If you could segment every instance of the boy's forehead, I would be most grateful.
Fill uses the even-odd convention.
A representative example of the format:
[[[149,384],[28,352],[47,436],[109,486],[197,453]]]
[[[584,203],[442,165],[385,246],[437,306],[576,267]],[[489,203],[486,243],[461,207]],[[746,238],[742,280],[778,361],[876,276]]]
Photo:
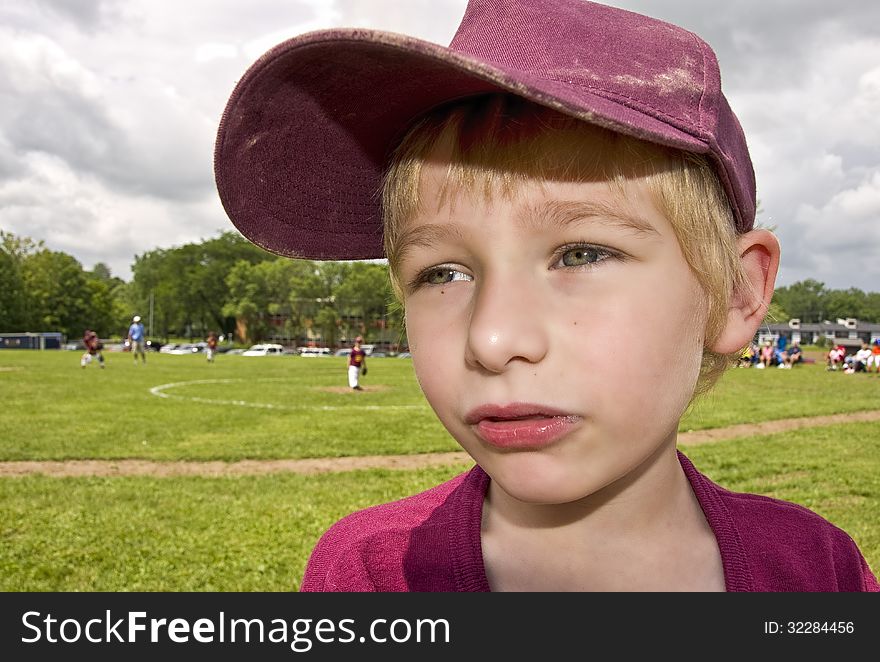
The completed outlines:
[[[658,235],[669,223],[658,208],[644,178],[636,177],[613,182],[606,179],[585,180],[558,180],[536,176],[519,176],[493,181],[462,181],[451,178],[449,165],[434,159],[423,166],[417,188],[417,207],[405,224],[404,232],[417,226],[451,223],[471,217],[475,208],[489,213],[501,200],[517,225],[525,229],[541,230],[555,227],[562,228],[580,221],[596,221],[641,235]]]

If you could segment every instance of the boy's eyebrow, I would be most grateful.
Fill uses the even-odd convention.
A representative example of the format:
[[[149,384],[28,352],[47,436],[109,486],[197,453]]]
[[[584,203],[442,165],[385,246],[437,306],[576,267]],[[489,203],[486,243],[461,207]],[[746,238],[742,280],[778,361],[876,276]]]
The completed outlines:
[[[523,227],[534,230],[563,229],[569,225],[589,219],[616,226],[632,231],[639,235],[660,235],[658,231],[649,221],[636,215],[627,213],[616,205],[585,201],[568,201],[551,200],[536,204],[521,207],[517,215],[517,222]],[[430,223],[404,229],[397,242],[398,261],[403,261],[408,251],[415,247],[431,247],[439,243],[463,239],[462,230],[458,225]]]
[[[521,209],[518,220],[524,227],[536,230],[550,228],[562,229],[572,224],[588,219],[592,219],[632,231],[639,235],[659,235],[658,230],[646,219],[636,214],[629,213],[620,206],[600,202],[577,200],[573,201],[561,200],[547,200],[540,203],[526,206]]]
[[[397,243],[397,259],[398,263],[403,261],[410,250],[415,247],[423,247],[430,248],[436,244],[451,240],[459,240],[463,237],[460,227],[453,224],[441,224],[431,223],[413,227],[409,227],[402,231]]]

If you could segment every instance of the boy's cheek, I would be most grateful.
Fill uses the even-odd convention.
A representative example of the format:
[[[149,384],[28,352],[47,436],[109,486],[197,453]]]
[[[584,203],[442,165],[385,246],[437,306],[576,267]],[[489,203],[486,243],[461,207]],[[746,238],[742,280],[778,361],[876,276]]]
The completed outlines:
[[[460,351],[455,350],[452,340],[456,335],[458,326],[452,316],[422,314],[419,309],[408,308],[406,315],[407,340],[413,357],[413,365],[420,382],[450,363]]]

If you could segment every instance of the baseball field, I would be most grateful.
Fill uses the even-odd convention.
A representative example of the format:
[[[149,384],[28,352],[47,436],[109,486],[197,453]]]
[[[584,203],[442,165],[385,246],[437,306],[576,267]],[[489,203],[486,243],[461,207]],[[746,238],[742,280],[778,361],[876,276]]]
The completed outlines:
[[[354,510],[428,488],[470,466],[423,399],[408,359],[373,358],[361,393],[347,389],[345,358],[251,357],[220,355],[212,365],[202,356],[149,355],[147,365],[134,365],[127,353],[107,353],[105,370],[93,363],[82,370],[77,352],[0,351],[0,591],[296,591],[309,553],[320,534],[338,518]],[[759,493],[804,504],[852,534],[876,573],[880,562],[880,375],[827,373],[822,365],[803,365],[791,370],[732,369],[713,393],[697,402],[681,423],[680,445],[700,470],[729,489]]]

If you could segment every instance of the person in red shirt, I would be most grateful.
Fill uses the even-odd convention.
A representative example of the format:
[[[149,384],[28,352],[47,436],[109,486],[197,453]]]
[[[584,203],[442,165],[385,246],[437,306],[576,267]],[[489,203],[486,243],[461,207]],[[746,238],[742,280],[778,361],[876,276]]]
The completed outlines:
[[[218,339],[215,333],[212,330],[208,335],[206,341],[207,345],[206,349],[207,359],[208,362],[213,363],[216,350],[218,343]]]
[[[359,384],[359,378],[361,374],[367,375],[366,356],[366,352],[360,347],[364,339],[360,336],[355,337],[355,343],[349,356],[348,373],[349,386],[354,390],[364,390]]]
[[[96,357],[101,368],[104,369],[104,360],[102,352],[102,344],[99,339],[97,334],[94,330],[87,329],[84,334],[83,339],[83,343],[86,351],[81,358],[81,367],[84,368]]]
[[[876,339],[872,345],[871,352],[872,350],[872,356],[868,360],[867,368],[867,372],[871,372],[872,364],[878,374],[880,371],[880,339]]]

